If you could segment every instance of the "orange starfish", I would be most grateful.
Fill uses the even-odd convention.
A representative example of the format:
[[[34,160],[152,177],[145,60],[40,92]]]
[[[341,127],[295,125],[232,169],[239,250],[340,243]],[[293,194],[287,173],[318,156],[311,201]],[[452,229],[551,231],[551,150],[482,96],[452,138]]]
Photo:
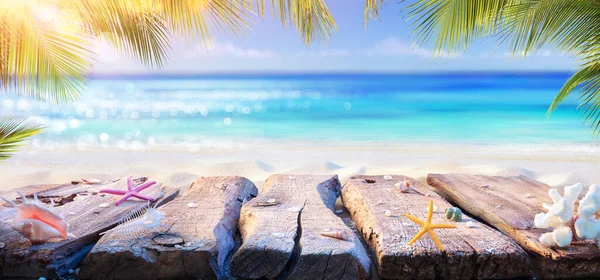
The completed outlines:
[[[426,233],[428,233],[441,251],[445,251],[443,246],[440,241],[434,233],[433,229],[438,228],[456,228],[456,225],[444,224],[433,224],[431,223],[433,212],[433,200],[430,200],[428,207],[427,220],[424,222],[417,218],[409,214],[404,214],[404,216],[408,218],[414,222],[422,226],[422,229],[410,240],[408,244],[411,245],[424,235]]]

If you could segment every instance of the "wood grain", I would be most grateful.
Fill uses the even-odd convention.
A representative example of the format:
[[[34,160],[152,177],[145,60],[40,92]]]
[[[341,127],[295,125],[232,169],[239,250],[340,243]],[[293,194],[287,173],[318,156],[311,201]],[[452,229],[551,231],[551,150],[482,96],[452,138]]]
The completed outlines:
[[[273,278],[281,276],[291,279],[361,279],[368,276],[369,260],[357,236],[332,212],[341,187],[337,176],[323,175],[319,176],[297,175],[273,175],[266,182],[261,194],[243,207],[240,222],[240,229],[243,239],[243,244],[233,257],[232,264],[232,275],[245,278]],[[335,239],[321,235],[325,231],[331,232],[346,231],[350,237],[349,241]]]
[[[113,204],[118,198],[111,195],[98,194],[99,190],[105,188],[126,188],[126,179],[121,179],[93,185],[80,184],[44,185],[23,187],[0,195],[16,202],[22,203],[15,191],[22,191],[27,197],[32,198],[34,191],[43,203],[48,203],[53,199],[57,204],[54,210],[62,214],[69,225],[68,232],[76,237],[66,240],[34,245],[20,234],[12,229],[8,223],[0,223],[0,241],[6,245],[0,250],[0,276],[5,277],[25,277],[36,278],[41,276],[54,278],[66,274],[68,270],[75,267],[84,258],[86,253],[91,249],[91,245],[99,239],[99,233],[113,227],[132,210],[146,203],[132,198],[118,207]],[[152,186],[142,192],[146,195],[158,199],[162,197],[169,199],[177,195],[177,190],[167,187]],[[0,220],[8,220],[12,219],[17,210],[4,203],[0,209]],[[138,185],[148,179],[140,176],[134,176],[134,180]],[[101,207],[104,203],[108,207]]]
[[[561,249],[552,249],[542,244],[539,240],[539,236],[548,230],[535,228],[533,223],[535,214],[547,211],[542,207],[542,203],[552,203],[547,191],[552,187],[524,176],[516,177],[509,177],[455,174],[429,174],[428,183],[439,191],[452,202],[463,208],[468,212],[485,221],[511,237],[526,250],[531,253],[536,265],[538,275],[548,278],[600,276],[600,249],[589,241],[575,242],[567,248]],[[524,194],[531,194],[527,198]]]
[[[378,270],[381,277],[387,279],[495,279],[526,276],[530,274],[531,267],[527,254],[514,242],[503,234],[483,224],[476,222],[477,228],[466,228],[466,221],[473,221],[469,216],[463,215],[463,222],[451,222],[443,216],[444,209],[451,206],[448,202],[415,180],[404,176],[393,176],[387,180],[380,176],[353,176],[342,188],[342,200],[355,221],[357,227],[377,257]],[[437,209],[433,217],[433,223],[452,224],[456,225],[456,229],[435,229],[436,234],[444,246],[446,251],[442,253],[427,234],[410,247],[407,242],[420,230],[419,226],[403,216],[405,212],[425,221],[429,199],[433,201]],[[403,193],[393,186],[406,178],[419,193]],[[391,211],[391,216],[386,215],[386,210]]]
[[[251,199],[257,195],[257,189],[251,181],[242,177],[200,177],[179,197],[157,209],[167,217],[162,223],[171,228],[163,233],[155,233],[139,238],[124,238],[113,235],[103,236],[84,261],[80,276],[85,279],[214,279],[226,277],[229,273],[229,264],[226,260],[234,247],[234,242],[240,210],[243,201]]]

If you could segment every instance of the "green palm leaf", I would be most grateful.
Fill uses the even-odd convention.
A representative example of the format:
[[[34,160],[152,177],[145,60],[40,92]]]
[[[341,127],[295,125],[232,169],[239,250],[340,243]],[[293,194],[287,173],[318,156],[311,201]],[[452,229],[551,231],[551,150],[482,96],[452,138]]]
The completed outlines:
[[[27,138],[42,132],[43,126],[36,122],[27,120],[26,118],[8,117],[0,117],[0,160],[8,159],[15,151],[16,152],[18,147],[22,146],[23,143]]]
[[[497,38],[500,44],[506,44],[512,53],[519,56],[526,56],[543,48],[550,47],[579,58],[582,64],[579,70],[569,78],[552,103],[548,111],[549,116],[570,94],[579,90],[579,109],[587,123],[596,134],[600,135],[600,62],[600,1],[596,0],[420,0],[406,8],[413,23],[415,41],[420,45],[434,40],[436,53],[464,51],[474,40],[489,37]]]

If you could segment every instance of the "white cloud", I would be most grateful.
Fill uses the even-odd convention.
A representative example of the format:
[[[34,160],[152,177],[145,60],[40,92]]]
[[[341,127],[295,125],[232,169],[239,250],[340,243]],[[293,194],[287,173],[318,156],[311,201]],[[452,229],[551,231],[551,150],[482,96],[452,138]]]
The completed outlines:
[[[433,56],[433,52],[425,48],[419,48],[406,43],[405,42],[394,37],[390,37],[376,43],[373,47],[366,49],[362,50],[361,53],[371,56],[396,56],[415,55],[423,57],[431,58]]]
[[[190,48],[184,52],[184,56],[191,58],[200,56],[204,57],[209,56],[229,56],[251,58],[260,58],[277,57],[278,55],[277,53],[270,50],[265,50],[250,48],[242,48],[235,45],[231,41],[221,42],[214,41],[211,45],[205,46],[201,46],[194,48]]]

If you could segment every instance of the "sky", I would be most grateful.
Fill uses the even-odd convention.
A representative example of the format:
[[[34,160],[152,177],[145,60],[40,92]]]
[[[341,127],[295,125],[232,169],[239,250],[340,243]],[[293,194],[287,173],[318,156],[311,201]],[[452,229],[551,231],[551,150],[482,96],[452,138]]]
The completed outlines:
[[[117,54],[107,43],[100,42],[96,49],[98,55],[93,74],[141,74],[156,73],[160,74],[181,73],[266,72],[392,72],[415,73],[421,72],[486,71],[518,72],[523,71],[572,71],[578,64],[574,58],[549,50],[543,50],[527,58],[517,58],[507,53],[506,47],[498,46],[496,39],[491,38],[478,41],[458,57],[435,59],[432,54],[432,45],[425,45],[418,48],[413,48],[410,23],[405,21],[405,15],[401,11],[407,4],[396,1],[389,1],[384,7],[379,20],[370,21],[366,29],[364,23],[364,1],[328,0],[327,3],[339,28],[326,43],[314,43],[307,47],[303,43],[299,34],[292,28],[283,28],[278,20],[267,14],[265,19],[255,18],[250,30],[238,37],[228,34],[212,32],[212,45],[207,47],[199,41],[193,42],[175,39],[171,41],[171,50],[167,61],[163,68],[151,70],[126,55]]]

